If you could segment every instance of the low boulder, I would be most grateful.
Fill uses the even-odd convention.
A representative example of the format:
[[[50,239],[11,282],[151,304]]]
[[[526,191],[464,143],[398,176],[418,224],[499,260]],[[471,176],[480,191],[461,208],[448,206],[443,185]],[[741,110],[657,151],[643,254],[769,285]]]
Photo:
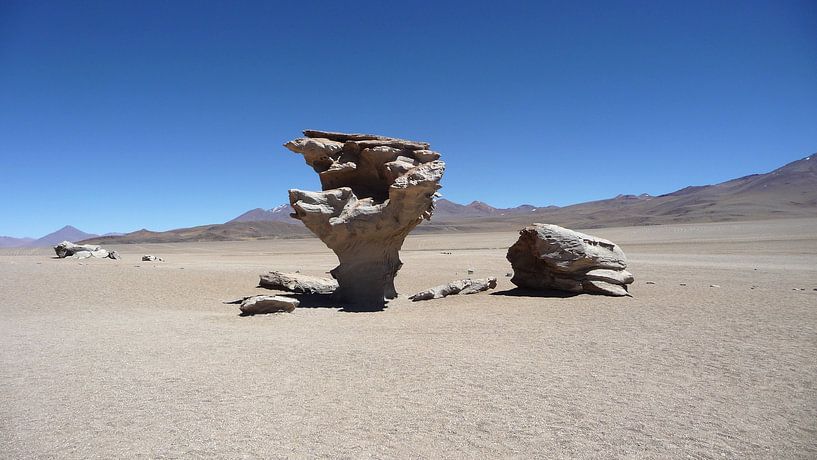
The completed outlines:
[[[264,288],[287,291],[304,294],[332,294],[338,287],[338,282],[333,279],[304,275],[297,273],[287,273],[275,271],[271,271],[260,276],[259,286]]]
[[[522,288],[542,290],[561,290],[571,292],[601,294],[616,296],[628,296],[627,286],[634,281],[633,275],[626,270],[627,263],[625,254],[616,244],[604,239],[578,232],[555,225],[538,223],[521,229],[518,241],[508,249],[507,259],[512,265],[514,272],[511,282]]]

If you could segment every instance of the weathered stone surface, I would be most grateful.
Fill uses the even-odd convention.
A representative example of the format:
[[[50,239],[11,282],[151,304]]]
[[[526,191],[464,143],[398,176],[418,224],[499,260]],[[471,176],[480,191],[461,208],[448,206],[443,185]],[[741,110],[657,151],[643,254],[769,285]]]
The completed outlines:
[[[455,281],[447,284],[437,286],[410,296],[409,299],[413,301],[417,301],[442,298],[451,295],[459,294],[466,295],[484,291],[495,288],[497,284],[497,279],[493,277],[482,279],[467,279]]]
[[[348,306],[375,309],[383,307],[387,299],[396,297],[393,280],[401,265],[398,252],[409,232],[424,219],[429,219],[433,212],[433,199],[445,169],[438,153],[428,151],[428,143],[364,134],[349,134],[307,130],[305,136],[284,145],[291,150],[303,155],[306,163],[318,172],[323,192],[289,190],[290,202],[295,212],[293,216],[300,220],[338,255],[340,265],[330,273],[340,283],[335,295]]]
[[[627,285],[634,281],[633,275],[626,270],[626,257],[619,247],[610,241],[554,225],[544,224],[534,224],[521,230],[519,240],[508,250],[507,257],[515,271],[511,282],[520,287],[534,289],[554,289],[580,293],[584,292],[620,296],[628,295]]]
[[[331,294],[337,289],[338,285],[337,280],[293,273],[287,273],[275,271],[271,271],[260,276],[259,286],[264,288],[281,290],[307,294]]]
[[[70,258],[82,259],[91,257],[102,258],[109,258],[109,252],[97,245],[78,245],[68,241],[64,241],[53,247],[57,256],[60,258],[72,257]]]
[[[223,302],[230,304],[240,304],[240,309],[243,315],[250,315],[283,312],[291,312],[300,304],[297,299],[281,296],[258,295],[245,297],[239,299]]]

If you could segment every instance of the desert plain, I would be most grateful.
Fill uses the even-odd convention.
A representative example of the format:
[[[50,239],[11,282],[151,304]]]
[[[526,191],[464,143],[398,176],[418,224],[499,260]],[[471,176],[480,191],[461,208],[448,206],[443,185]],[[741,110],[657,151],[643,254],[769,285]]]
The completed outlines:
[[[586,232],[617,242],[626,253],[636,280],[626,298],[519,291],[510,282],[505,252],[518,236],[512,231],[410,235],[400,254],[404,264],[395,281],[401,296],[381,312],[350,313],[329,301],[311,300],[293,312],[241,318],[237,307],[221,301],[268,291],[256,287],[259,273],[272,269],[324,276],[338,261],[318,238],[221,242],[107,245],[121,254],[122,260],[57,260],[49,249],[5,249],[0,257],[0,458],[186,458],[365,457],[817,458],[817,218],[591,229]],[[421,289],[467,277],[497,276],[499,283],[494,291],[414,303],[405,298]],[[165,262],[141,262],[143,253],[163,257]]]

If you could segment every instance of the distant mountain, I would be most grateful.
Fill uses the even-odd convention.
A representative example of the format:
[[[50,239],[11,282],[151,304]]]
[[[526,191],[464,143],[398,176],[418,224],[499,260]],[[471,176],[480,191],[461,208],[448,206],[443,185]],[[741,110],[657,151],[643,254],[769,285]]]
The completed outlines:
[[[19,238],[4,236],[0,236],[0,248],[7,248],[24,247],[31,243],[31,242],[36,241],[32,238]]]
[[[547,209],[558,208],[555,206],[537,207],[529,204],[525,204],[512,208],[496,208],[486,203],[479,201],[474,201],[466,205],[459,204],[446,199],[438,199],[435,203],[434,219],[444,220],[460,218],[464,218],[513,215],[518,214],[523,215],[541,209]]]
[[[769,173],[751,175],[713,185],[691,186],[661,196],[641,195],[619,195],[613,198],[561,207],[552,206],[538,207],[527,204],[512,208],[496,208],[478,200],[464,206],[444,199],[437,200],[432,220],[419,226],[416,231],[423,233],[436,232],[511,231],[534,222],[552,223],[573,228],[589,228],[605,226],[625,226],[676,223],[752,220],[778,218],[817,217],[817,154],[788,164]],[[298,221],[289,217],[291,209],[287,204],[270,209],[253,209],[225,224],[217,224],[160,232],[142,230],[120,236],[95,237],[87,241],[101,244],[110,243],[132,243],[239,240],[273,238],[295,238],[311,236],[310,232]],[[78,240],[62,230],[74,228],[67,227],[38,241],[49,238],[56,243],[63,239]]]
[[[297,220],[290,217],[290,213],[295,212],[289,204],[283,204],[267,210],[261,208],[257,208],[246,212],[226,223],[241,222],[284,222],[294,224],[300,224],[300,221]]]
[[[29,247],[41,247],[52,246],[64,241],[69,241],[74,242],[98,236],[99,235],[84,232],[72,226],[68,225],[54,232],[44,236],[28,244]]]
[[[502,216],[510,214],[523,214],[545,208],[529,205],[523,205],[513,208],[496,208],[486,203],[479,201],[474,201],[466,205],[459,204],[446,199],[437,199],[435,203],[434,219],[448,219],[495,216]],[[299,220],[289,217],[294,211],[289,204],[283,204],[267,210],[259,208],[248,211],[226,223],[241,222],[283,222],[298,225],[302,225]]]
[[[0,248],[21,247],[44,247],[53,246],[65,240],[73,242],[98,236],[99,235],[84,232],[72,226],[68,225],[60,229],[44,236],[38,239],[28,238],[24,238],[0,237]]]
[[[258,221],[260,222],[231,222],[223,224],[215,224],[157,232],[144,229],[118,236],[111,236],[95,237],[82,241],[82,243],[106,245],[104,244],[157,243],[184,242],[219,241],[308,237],[312,235],[304,226],[280,222]]]
[[[620,195],[614,198],[578,204],[559,208],[551,207],[538,209],[525,214],[507,213],[503,216],[488,215],[455,217],[435,214],[429,226],[449,229],[453,226],[460,230],[475,230],[514,228],[534,222],[545,222],[576,228],[588,228],[606,226],[652,225],[675,223],[730,221],[817,216],[817,154],[795,161],[768,173],[751,175],[713,185],[691,186],[661,196],[639,195]],[[434,231],[434,228],[426,228],[421,231]]]

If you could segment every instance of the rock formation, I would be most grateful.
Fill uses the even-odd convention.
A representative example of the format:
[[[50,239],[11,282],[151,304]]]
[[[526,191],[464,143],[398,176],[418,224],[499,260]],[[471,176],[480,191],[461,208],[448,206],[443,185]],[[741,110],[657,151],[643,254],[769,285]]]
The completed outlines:
[[[115,251],[110,252],[96,245],[78,245],[68,241],[64,241],[53,247],[58,258],[64,258],[69,257],[79,259],[90,258],[88,257],[104,258],[119,259],[119,255]]]
[[[417,301],[442,298],[451,295],[460,294],[465,295],[484,291],[495,288],[497,284],[497,280],[494,276],[484,279],[468,279],[456,281],[446,284],[434,287],[430,289],[420,292],[409,297],[410,300]]]
[[[402,264],[398,253],[407,234],[424,219],[430,219],[433,211],[433,201],[445,168],[438,152],[430,151],[428,143],[364,134],[348,134],[307,130],[302,137],[284,144],[291,151],[302,154],[307,164],[319,174],[323,192],[289,190],[290,202],[295,211],[292,216],[300,220],[337,254],[340,264],[330,272],[338,282],[337,297],[348,306],[364,309],[382,308],[386,301],[397,296],[393,280]]]
[[[508,249],[507,257],[515,271],[511,282],[520,287],[534,289],[553,289],[581,293],[595,293],[616,296],[628,296],[627,285],[634,281],[633,275],[626,270],[626,256],[615,243],[554,225],[544,224],[534,224],[521,230],[519,240]]]
[[[295,273],[286,273],[275,271],[271,271],[260,276],[259,286],[264,288],[281,290],[305,294],[331,294],[337,289],[338,285],[337,281],[332,279],[317,277]]]
[[[281,312],[292,312],[300,304],[297,299],[281,296],[256,295],[225,302],[227,304],[240,304],[240,308],[243,317],[251,315]]]

